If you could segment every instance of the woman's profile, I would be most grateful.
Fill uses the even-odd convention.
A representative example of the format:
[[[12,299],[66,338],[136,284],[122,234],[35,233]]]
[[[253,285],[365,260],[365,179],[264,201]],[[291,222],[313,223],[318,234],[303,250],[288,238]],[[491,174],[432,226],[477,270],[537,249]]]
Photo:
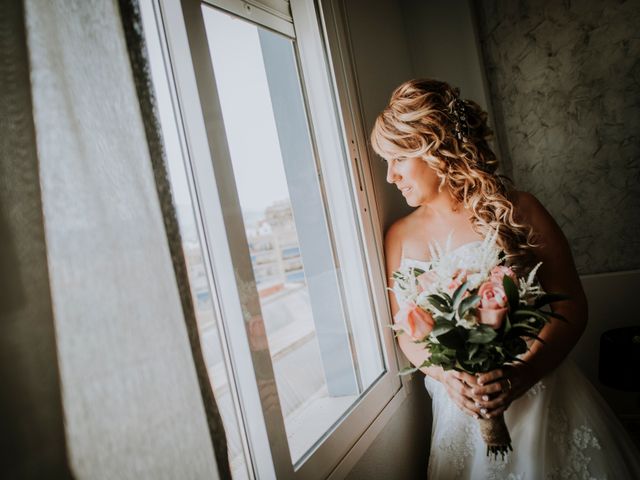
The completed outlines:
[[[587,321],[587,303],[567,240],[558,224],[534,195],[516,190],[508,178],[498,173],[499,161],[489,145],[491,131],[487,125],[487,115],[475,102],[460,98],[459,91],[445,82],[427,79],[416,79],[405,82],[395,89],[387,106],[377,117],[371,136],[372,147],[387,163],[387,181],[396,186],[413,212],[392,224],[385,236],[385,258],[390,286],[393,272],[408,264],[426,269],[430,261],[429,243],[444,244],[448,237],[452,248],[447,254],[463,259],[477,255],[482,240],[492,231],[498,231],[497,243],[506,255],[506,264],[518,273],[528,272],[539,261],[538,279],[545,291],[566,293],[570,298],[552,303],[552,310],[566,318],[567,322],[553,321],[544,326],[539,336],[544,342],[533,342],[522,358],[527,363],[518,363],[477,375],[432,366],[421,368],[433,407],[433,422],[428,476],[435,479],[462,478],[468,479],[485,478],[640,478],[640,464],[635,446],[604,401],[589,382],[566,357],[581,336]],[[475,419],[494,417],[503,413],[511,434],[515,451],[502,459],[492,459],[487,456]],[[419,367],[430,353],[410,335],[398,335],[398,344],[411,363]],[[394,296],[390,295],[391,310],[394,317],[401,308]]]

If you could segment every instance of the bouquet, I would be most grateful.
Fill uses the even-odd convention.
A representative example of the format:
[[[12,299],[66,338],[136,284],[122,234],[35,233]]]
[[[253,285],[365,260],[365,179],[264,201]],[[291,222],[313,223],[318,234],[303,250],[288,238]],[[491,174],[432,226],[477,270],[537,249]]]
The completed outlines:
[[[412,373],[423,367],[439,366],[446,370],[454,369],[472,374],[483,373],[517,362],[525,362],[518,357],[529,349],[527,339],[542,341],[537,335],[552,316],[564,320],[562,316],[554,312],[541,309],[549,303],[568,298],[564,295],[545,293],[536,278],[536,273],[542,263],[538,263],[525,278],[518,278],[510,267],[503,265],[505,256],[496,244],[497,232],[489,234],[479,246],[478,255],[456,256],[449,253],[450,236],[444,249],[438,244],[429,246],[432,258],[426,270],[413,267],[403,267],[393,273],[394,285],[392,289],[401,308],[394,317],[393,330],[411,335],[416,343],[423,343],[431,356],[418,367],[404,369],[400,374]],[[487,446],[487,455],[505,455],[512,447],[509,433],[502,414],[496,417],[478,419],[483,439]]]

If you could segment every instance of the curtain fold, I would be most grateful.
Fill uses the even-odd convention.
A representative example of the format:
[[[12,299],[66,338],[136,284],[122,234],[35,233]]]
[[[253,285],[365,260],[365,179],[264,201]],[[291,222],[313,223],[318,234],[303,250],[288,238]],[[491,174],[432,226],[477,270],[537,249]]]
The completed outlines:
[[[0,385],[0,478],[71,478],[66,451],[63,415],[47,263],[34,126],[31,114],[32,106],[29,84],[29,66],[21,0],[0,1],[0,123]]]
[[[0,307],[0,380],[4,381],[0,407],[3,416],[2,455],[11,454],[13,463],[3,462],[2,473],[20,477],[77,478],[230,478],[222,425],[202,361],[179,236],[164,166],[162,144],[153,113],[153,104],[136,3],[96,0],[67,0],[60,2],[18,1],[1,2],[0,45],[3,55],[0,64],[1,161],[0,166],[0,280],[2,300]],[[128,50],[125,28],[130,33]]]
[[[167,162],[151,77],[150,63],[143,31],[139,0],[119,0],[122,21],[136,88],[138,96],[159,199],[181,301],[192,353],[204,404],[220,477],[224,479],[231,479],[227,442],[222,421],[215,399],[199,337],[196,314],[189,286],[189,281],[177,216],[169,182]]]

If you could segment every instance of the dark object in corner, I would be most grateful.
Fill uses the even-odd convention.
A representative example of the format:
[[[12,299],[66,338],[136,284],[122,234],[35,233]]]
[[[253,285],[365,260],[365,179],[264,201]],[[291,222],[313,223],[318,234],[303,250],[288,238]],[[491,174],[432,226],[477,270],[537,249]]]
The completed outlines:
[[[600,345],[599,372],[598,376],[601,383],[609,387],[631,392],[640,392],[640,325],[609,330],[601,334]]]

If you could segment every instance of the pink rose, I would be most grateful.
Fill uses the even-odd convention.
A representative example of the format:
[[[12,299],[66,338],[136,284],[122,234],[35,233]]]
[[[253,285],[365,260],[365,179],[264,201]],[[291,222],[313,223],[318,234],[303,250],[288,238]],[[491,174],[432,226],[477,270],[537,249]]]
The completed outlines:
[[[491,276],[490,281],[499,285],[503,285],[503,278],[505,275],[509,277],[517,284],[517,279],[516,275],[510,267],[500,266],[496,266],[491,270],[490,275]]]
[[[480,286],[478,293],[481,299],[481,308],[494,309],[502,308],[507,306],[507,297],[502,285],[491,281],[487,281]]]
[[[465,282],[467,281],[468,271],[465,269],[457,269],[454,273],[451,281],[447,287],[452,294],[458,288]]]
[[[434,325],[434,320],[430,314],[412,302],[408,302],[395,314],[394,319],[395,325],[392,327],[396,330],[403,330],[413,338],[416,339],[422,339],[430,333]]]
[[[479,323],[482,324],[487,325],[494,329],[498,329],[502,324],[509,308],[505,307],[504,308],[490,309],[478,308],[480,318],[479,319]]]
[[[480,317],[479,323],[487,325],[495,329],[500,327],[508,310],[508,300],[501,284],[495,283],[491,281],[487,281],[480,286],[478,293],[481,299],[481,303],[478,309]]]
[[[434,270],[430,270],[418,276],[417,279],[419,285],[419,289],[422,291],[427,290],[431,284],[435,283],[438,279],[438,275]]]

